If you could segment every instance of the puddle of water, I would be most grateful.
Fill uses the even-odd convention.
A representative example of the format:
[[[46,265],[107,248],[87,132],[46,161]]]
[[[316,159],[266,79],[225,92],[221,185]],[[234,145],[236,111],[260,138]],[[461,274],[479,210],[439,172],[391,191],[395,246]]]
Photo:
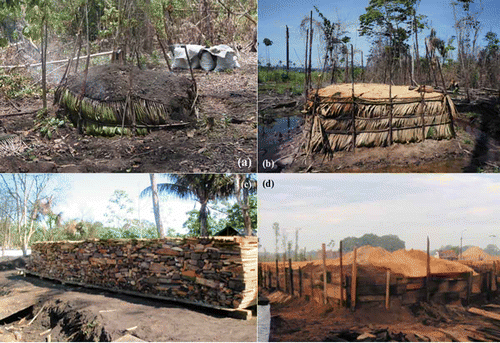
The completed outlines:
[[[258,309],[258,341],[261,342],[267,342],[269,341],[270,329],[271,313],[270,315],[270,305],[262,305],[264,306],[259,305],[257,311]]]
[[[293,116],[277,117],[275,121],[267,125],[259,125],[258,135],[259,133],[259,150],[264,151],[264,156],[273,156],[277,152],[279,145],[291,139],[294,135],[293,131],[298,129],[304,123],[303,117],[298,115],[291,115]]]

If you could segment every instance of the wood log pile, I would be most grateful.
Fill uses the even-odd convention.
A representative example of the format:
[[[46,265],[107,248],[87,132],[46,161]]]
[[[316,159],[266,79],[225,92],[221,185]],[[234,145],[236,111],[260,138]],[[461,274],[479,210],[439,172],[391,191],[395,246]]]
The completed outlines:
[[[41,276],[64,281],[81,283],[110,289],[132,291],[211,306],[229,308],[245,308],[253,304],[257,297],[257,237],[208,237],[200,238],[141,240],[97,240],[50,242],[33,243],[31,257],[26,269]]]

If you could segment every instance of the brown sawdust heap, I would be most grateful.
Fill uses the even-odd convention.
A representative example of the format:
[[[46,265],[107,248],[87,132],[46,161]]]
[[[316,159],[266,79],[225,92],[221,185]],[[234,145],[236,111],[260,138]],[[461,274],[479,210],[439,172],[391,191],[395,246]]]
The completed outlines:
[[[427,254],[423,251],[419,250],[406,250],[402,249],[392,253],[380,247],[363,246],[357,249],[357,253],[356,260],[358,265],[372,266],[391,270],[391,272],[408,277],[426,277]],[[440,259],[430,256],[430,272],[435,275],[458,274],[466,272],[473,272],[473,269],[458,262]],[[354,258],[354,252],[349,252],[344,256],[342,261],[343,265],[352,265]],[[327,266],[340,266],[340,259],[326,260]],[[301,268],[309,264],[316,266],[322,265],[321,259],[316,261],[302,262]],[[294,264],[294,269],[299,267]]]
[[[389,85],[383,84],[357,83],[354,86],[354,92],[355,96],[370,99],[389,99]],[[336,97],[343,98],[352,96],[352,84],[343,83],[345,84],[334,84],[318,90],[318,95],[321,97]],[[392,86],[391,93],[392,97],[397,99],[414,98],[421,97],[421,94],[415,90],[409,90],[409,86]],[[442,93],[434,92],[429,93],[424,93],[424,99],[439,97],[441,98],[444,96]],[[316,93],[313,90],[311,94]]]
[[[461,257],[465,260],[476,261],[495,260],[499,260],[500,258],[497,256],[493,256],[488,254],[478,247],[472,247],[463,252]]]

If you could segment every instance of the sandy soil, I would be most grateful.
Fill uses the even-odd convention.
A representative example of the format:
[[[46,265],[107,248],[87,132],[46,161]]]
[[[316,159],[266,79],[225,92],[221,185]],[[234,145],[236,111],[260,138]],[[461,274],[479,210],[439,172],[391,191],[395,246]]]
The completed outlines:
[[[36,111],[42,107],[41,98],[23,98],[9,101],[0,96],[0,137],[14,137],[13,148],[0,148],[0,172],[210,172],[214,173],[229,172],[248,172],[256,170],[257,130],[256,126],[257,72],[257,60],[256,53],[243,53],[239,60],[242,67],[231,72],[217,73],[195,72],[195,78],[199,89],[198,108],[198,121],[191,126],[181,129],[169,129],[152,132],[146,136],[128,137],[117,136],[110,138],[88,136],[80,134],[69,122],[57,129],[51,140],[42,136],[34,126]],[[64,118],[65,113],[54,108],[50,110],[50,116]],[[239,163],[242,159],[251,159],[252,163],[250,168],[240,168]],[[190,79],[190,71],[183,70],[178,73]],[[51,95],[48,103],[52,103]]]
[[[496,327],[489,320],[469,313],[460,305],[452,305],[424,304],[411,307],[401,306],[393,306],[389,311],[378,305],[370,305],[357,308],[355,312],[345,309],[334,309],[327,305],[323,305],[313,302],[308,302],[302,299],[292,298],[274,293],[267,295],[271,301],[271,330],[270,341],[335,341],[340,331],[363,333],[373,333],[379,330],[387,330],[392,335],[401,337],[403,341],[452,341],[449,334],[459,338],[463,341],[469,341],[474,338],[479,339],[470,330]],[[375,338],[368,338],[363,341],[373,341]]]
[[[419,143],[397,144],[387,147],[357,148],[355,152],[349,151],[337,151],[329,158],[319,154],[311,156],[305,156],[299,148],[303,141],[305,124],[290,132],[291,138],[287,140],[277,141],[275,149],[259,149],[259,167],[264,159],[276,161],[274,170],[267,169],[266,172],[336,172],[363,173],[380,172],[387,173],[400,172],[433,173],[464,172],[492,172],[498,170],[500,165],[500,135],[496,129],[500,123],[500,114],[494,110],[486,109],[482,106],[472,107],[463,108],[457,108],[459,115],[455,123],[456,138],[447,140],[428,140]],[[259,102],[265,103],[265,97],[276,99],[280,95],[260,93]],[[265,113],[259,111],[260,118],[265,117],[269,120],[270,116],[268,108]],[[277,112],[275,116],[284,116],[283,112]],[[284,101],[289,101],[286,95]],[[476,115],[471,117],[473,111]]]
[[[114,341],[126,336],[125,340],[140,339],[146,341],[212,341],[216,342],[233,341],[256,341],[256,318],[249,320],[242,320],[230,318],[223,313],[217,312],[165,302],[67,286],[32,277],[25,277],[17,275],[16,271],[0,271],[0,319],[29,306],[34,306],[25,317],[8,323],[0,323],[0,341],[45,341],[50,333],[52,341]]]

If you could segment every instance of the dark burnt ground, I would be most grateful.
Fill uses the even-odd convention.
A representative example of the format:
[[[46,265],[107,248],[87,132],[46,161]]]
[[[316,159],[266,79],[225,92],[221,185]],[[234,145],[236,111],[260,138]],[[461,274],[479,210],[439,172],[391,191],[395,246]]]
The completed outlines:
[[[256,318],[248,320],[234,319],[206,309],[191,307],[173,303],[106,292],[59,284],[33,277],[16,275],[13,271],[0,272],[0,320],[14,313],[28,309],[12,321],[0,323],[0,341],[50,341],[62,341],[115,341],[119,340],[128,341],[139,340],[153,342],[176,341],[193,342],[197,341],[214,342],[257,341]]]
[[[302,342],[363,341],[367,342],[382,341],[425,342],[489,341],[493,338],[487,332],[498,332],[498,322],[485,317],[479,316],[468,312],[466,307],[459,302],[444,304],[432,302],[428,303],[423,302],[410,305],[404,305],[391,302],[391,309],[386,309],[384,305],[376,302],[357,305],[355,311],[345,308],[336,308],[303,299],[290,297],[280,292],[275,292],[269,295],[271,302],[270,341],[287,342]],[[490,311],[499,312],[478,300],[472,305]],[[496,298],[492,303],[497,303]]]
[[[256,125],[257,75],[257,60],[256,53],[242,53],[240,60],[241,68],[231,72],[213,73],[194,71],[199,93],[197,108],[198,117],[190,127],[179,129],[169,129],[154,131],[145,136],[117,136],[110,138],[80,135],[69,121],[55,132],[51,139],[44,137],[35,127],[35,112],[42,107],[41,99],[30,97],[9,101],[0,96],[0,112],[1,130],[0,135],[14,135],[15,143],[13,149],[0,149],[0,172],[178,172],[182,173],[197,172],[221,173],[226,172],[247,172],[256,170],[257,131]],[[237,160],[252,158],[252,165],[250,169],[240,168]],[[64,117],[64,111],[60,111],[56,108],[51,108],[50,115]],[[185,70],[176,72],[190,80],[190,72]],[[53,98],[51,94],[48,101],[52,103]],[[27,114],[15,115],[26,112],[32,112]]]

